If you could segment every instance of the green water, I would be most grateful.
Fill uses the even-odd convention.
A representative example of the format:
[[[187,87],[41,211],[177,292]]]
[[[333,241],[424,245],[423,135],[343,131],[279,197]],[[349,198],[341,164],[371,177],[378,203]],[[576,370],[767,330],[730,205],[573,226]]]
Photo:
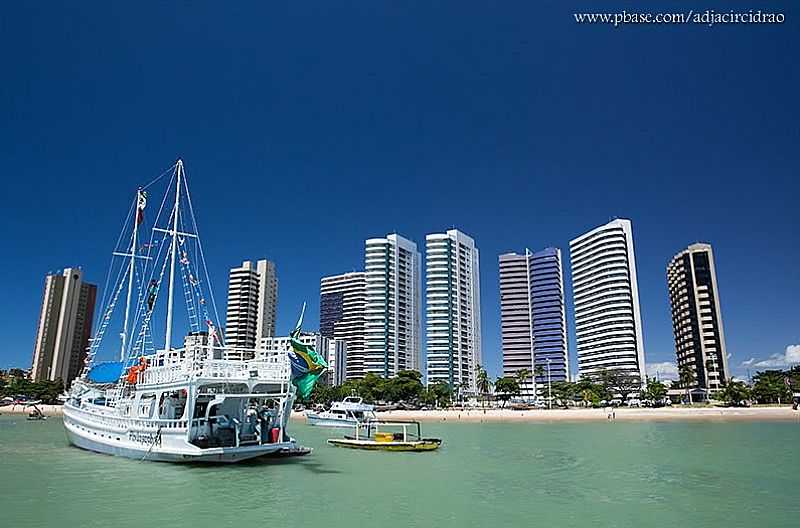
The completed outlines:
[[[299,459],[230,466],[186,466],[134,461],[90,453],[68,446],[58,417],[40,423],[3,415],[0,424],[0,525],[10,527],[47,526],[72,527],[226,526],[259,527],[326,527],[397,526],[412,527],[529,526],[558,527],[616,526],[775,527],[800,525],[800,423],[596,423],[574,424],[428,424],[423,432],[444,438],[443,448],[433,453],[388,453],[355,451],[326,446],[325,439],[336,432],[294,423],[293,434],[315,450],[312,455]]]

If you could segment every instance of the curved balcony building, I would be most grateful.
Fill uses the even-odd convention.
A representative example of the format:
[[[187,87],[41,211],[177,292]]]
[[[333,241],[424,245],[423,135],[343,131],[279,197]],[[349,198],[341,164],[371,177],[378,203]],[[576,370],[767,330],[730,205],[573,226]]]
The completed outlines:
[[[578,361],[581,375],[591,376],[605,369],[622,370],[645,379],[645,363],[642,328],[631,222],[625,219],[616,219],[570,241],[570,252]]]

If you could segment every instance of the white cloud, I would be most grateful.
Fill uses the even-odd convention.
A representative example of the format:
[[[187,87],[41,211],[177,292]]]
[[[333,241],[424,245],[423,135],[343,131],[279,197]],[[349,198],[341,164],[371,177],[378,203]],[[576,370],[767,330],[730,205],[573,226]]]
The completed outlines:
[[[646,363],[646,372],[649,377],[657,377],[662,380],[667,379],[678,380],[678,369],[676,364],[671,362],[661,362],[657,363]]]
[[[759,360],[755,358],[751,358],[743,362],[741,367],[768,368],[780,368],[789,367],[800,363],[800,345],[796,344],[787,346],[784,353],[779,353],[773,354],[766,359]]]

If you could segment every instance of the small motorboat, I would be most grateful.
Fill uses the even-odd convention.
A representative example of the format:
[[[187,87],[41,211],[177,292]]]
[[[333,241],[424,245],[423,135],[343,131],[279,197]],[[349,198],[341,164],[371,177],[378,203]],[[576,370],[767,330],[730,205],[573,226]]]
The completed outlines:
[[[354,436],[345,436],[344,438],[328,439],[328,443],[334,446],[356,449],[390,451],[408,451],[413,452],[430,451],[438,449],[443,441],[438,438],[423,438],[421,434],[421,427],[418,421],[370,421],[354,426]]]
[[[37,407],[35,403],[26,405],[27,408],[29,406],[33,408],[28,415],[27,420],[33,421],[46,420],[47,418],[41,410]]]
[[[307,411],[306,416],[308,424],[312,425],[328,427],[354,427],[362,422],[375,419],[374,406],[364,403],[362,398],[353,395],[345,398],[343,401],[332,403],[330,410],[321,412]]]

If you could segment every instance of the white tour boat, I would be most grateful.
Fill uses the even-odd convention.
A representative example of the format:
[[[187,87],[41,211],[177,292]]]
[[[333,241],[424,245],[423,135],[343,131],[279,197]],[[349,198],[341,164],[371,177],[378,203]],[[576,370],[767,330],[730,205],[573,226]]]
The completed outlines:
[[[144,460],[180,462],[236,462],[264,455],[307,454],[286,431],[296,390],[292,383],[289,357],[283,352],[229,347],[209,314],[204,293],[208,278],[182,162],[177,164],[145,187],[138,190],[114,255],[121,257],[118,271],[108,274],[117,281],[107,290],[101,320],[87,351],[86,368],[69,389],[63,409],[63,420],[69,442],[83,449]],[[122,320],[120,361],[95,364],[95,358],[123,290],[127,288],[127,302]],[[144,235],[143,215],[147,200],[147,189],[170,173],[171,177],[146,245],[138,239]],[[153,315],[165,273],[169,276],[165,314],[164,346],[156,349],[153,342]],[[173,297],[180,286],[186,302],[184,347],[173,348]],[[174,205],[166,207],[168,195],[174,194]],[[213,293],[210,304],[216,316]],[[130,238],[123,236],[130,228]]]
[[[307,411],[306,416],[308,424],[313,425],[331,427],[353,427],[361,423],[377,419],[374,412],[374,406],[364,403],[362,398],[355,396],[345,397],[342,402],[333,402],[330,409],[326,411],[320,412]]]

